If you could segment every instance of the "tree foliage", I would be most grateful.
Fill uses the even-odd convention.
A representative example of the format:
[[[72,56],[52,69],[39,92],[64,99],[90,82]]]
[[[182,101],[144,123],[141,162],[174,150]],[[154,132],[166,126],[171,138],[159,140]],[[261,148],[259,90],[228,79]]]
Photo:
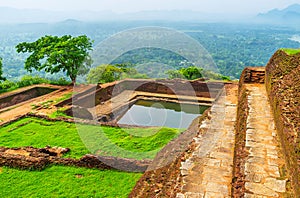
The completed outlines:
[[[204,69],[194,66],[189,66],[191,67],[183,68],[179,70],[185,78],[189,80],[192,80],[204,77],[202,75],[202,70]]]
[[[87,77],[88,84],[89,83],[103,83],[112,82],[116,80],[119,80],[122,72],[123,72],[123,70],[112,65],[101,65],[97,67],[92,69],[91,69]]]
[[[42,37],[36,41],[31,43],[25,42],[19,43],[16,47],[18,53],[30,53],[30,56],[26,59],[25,64],[25,69],[30,72],[34,69],[39,70],[37,71],[44,70],[52,74],[60,71],[65,72],[69,76],[74,84],[78,75],[87,73],[92,61],[89,55],[89,52],[92,48],[92,41],[85,35],[74,37],[67,35],[61,37],[55,36],[46,36]]]
[[[199,67],[193,66],[189,66],[191,67],[183,68],[182,68],[178,70],[171,70],[167,71],[168,76],[172,79],[177,78],[184,78],[188,80],[192,80],[196,79],[201,78],[203,77],[202,73],[203,69]]]
[[[144,74],[140,74],[134,67],[133,69],[133,65],[123,64],[118,64],[114,65],[101,65],[90,70],[89,74],[87,76],[87,82],[90,83],[104,83],[111,82],[122,79],[127,78],[149,78]]]
[[[3,74],[2,65],[3,67],[2,63],[2,59],[0,56],[0,81],[5,80],[7,79],[2,76]]]
[[[170,70],[166,72],[168,76],[168,78],[172,79],[177,78],[185,79],[190,80],[194,80],[200,78],[210,79],[215,80],[224,80],[229,81],[231,80],[230,77],[222,75],[218,73],[212,72],[214,71],[205,70],[202,68],[194,66],[189,66],[191,67],[183,68],[182,68],[178,70]]]

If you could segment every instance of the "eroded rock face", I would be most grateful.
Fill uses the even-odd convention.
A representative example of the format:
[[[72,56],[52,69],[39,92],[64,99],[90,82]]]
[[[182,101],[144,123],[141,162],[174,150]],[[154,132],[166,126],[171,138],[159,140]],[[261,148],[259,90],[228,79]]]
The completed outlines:
[[[39,150],[32,147],[20,148],[13,148],[11,149],[2,147],[0,150],[0,166],[6,166],[14,168],[24,169],[33,170],[41,170],[45,168],[46,166],[50,164],[50,162],[48,158],[49,156],[48,154],[41,152],[39,152]]]
[[[0,147],[0,166],[6,166],[14,168],[33,170],[41,170],[45,169],[49,165],[55,164],[57,165],[74,166],[78,167],[95,168],[102,170],[106,169],[107,170],[113,169],[125,171],[130,172],[142,172],[146,171],[147,167],[152,163],[152,160],[140,160],[101,156],[91,155],[89,154],[85,155],[79,159],[65,158],[62,157],[63,154],[69,152],[70,148],[52,147],[48,146],[44,148],[22,147],[24,148],[10,148]]]

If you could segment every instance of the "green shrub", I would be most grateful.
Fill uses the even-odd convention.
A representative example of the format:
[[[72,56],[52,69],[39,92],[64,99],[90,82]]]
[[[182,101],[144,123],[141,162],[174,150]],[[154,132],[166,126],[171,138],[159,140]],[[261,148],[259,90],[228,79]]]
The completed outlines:
[[[0,93],[2,93],[14,90],[20,88],[32,85],[46,83],[54,85],[70,85],[68,84],[72,83],[64,78],[60,78],[56,80],[50,80],[37,76],[33,76],[25,75],[27,76],[23,76],[20,81],[16,82],[11,81],[7,80],[0,82]]]
[[[52,80],[51,79],[50,84],[55,85],[67,85],[71,84],[71,82],[62,77],[56,80]]]
[[[19,82],[17,82],[17,84],[19,88],[32,85],[36,84],[49,83],[49,80],[42,78],[38,76],[31,76],[25,75],[27,76],[23,76]]]
[[[2,81],[4,82],[0,83],[0,90],[5,90],[10,89],[14,87],[17,87],[16,83],[8,80],[5,80],[7,81]]]

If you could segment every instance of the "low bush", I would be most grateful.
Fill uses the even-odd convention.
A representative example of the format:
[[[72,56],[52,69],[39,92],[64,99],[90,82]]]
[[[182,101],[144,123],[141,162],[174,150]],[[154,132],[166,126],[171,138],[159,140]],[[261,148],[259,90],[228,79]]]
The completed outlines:
[[[49,80],[38,76],[31,76],[25,75],[27,76],[23,76],[20,81],[15,82],[8,80],[6,80],[0,83],[0,93],[2,93],[14,90],[20,88],[37,84],[41,84],[45,83],[55,85],[60,85],[64,86],[65,85],[70,85],[68,84],[72,83],[64,78],[54,79]]]

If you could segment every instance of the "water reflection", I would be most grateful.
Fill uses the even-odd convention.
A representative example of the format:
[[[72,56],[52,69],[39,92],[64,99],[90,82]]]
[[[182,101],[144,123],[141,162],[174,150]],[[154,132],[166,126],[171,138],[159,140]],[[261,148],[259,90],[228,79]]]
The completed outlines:
[[[119,119],[118,124],[123,124],[143,126],[162,126],[174,128],[187,128],[195,118],[201,115],[208,107],[188,104],[182,104],[167,102],[157,102],[153,101],[139,100]]]

